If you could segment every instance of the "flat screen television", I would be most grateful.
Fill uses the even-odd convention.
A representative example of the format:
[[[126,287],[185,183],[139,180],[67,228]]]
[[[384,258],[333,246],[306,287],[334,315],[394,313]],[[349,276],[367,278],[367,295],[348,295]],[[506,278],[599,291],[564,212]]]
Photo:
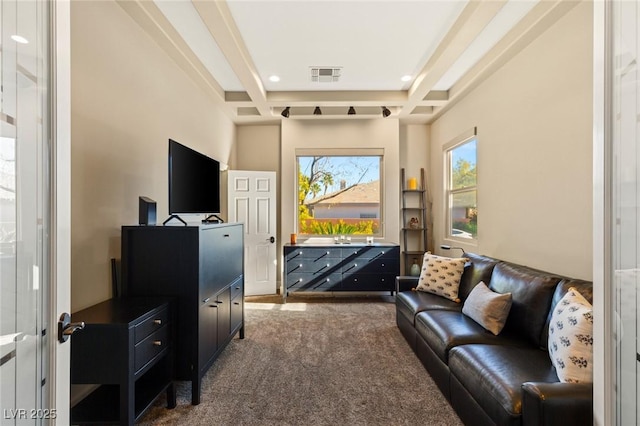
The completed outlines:
[[[216,160],[194,150],[169,138],[169,155],[168,159],[169,175],[169,215],[196,213],[213,214],[220,213],[220,163]]]

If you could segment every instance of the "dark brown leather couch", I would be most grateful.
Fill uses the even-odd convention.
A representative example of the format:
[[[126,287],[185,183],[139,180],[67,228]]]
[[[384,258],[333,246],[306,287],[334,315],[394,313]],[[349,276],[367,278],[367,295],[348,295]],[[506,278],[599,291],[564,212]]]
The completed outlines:
[[[484,256],[467,253],[469,260],[462,275],[459,294],[462,303],[456,303],[436,295],[410,290],[417,286],[417,277],[397,277],[396,313],[397,325],[409,344],[464,423],[470,425],[590,425],[593,421],[592,384],[560,383],[547,351],[547,340],[551,309],[563,296],[570,287],[574,287],[592,303],[592,282],[573,279]],[[497,337],[460,312],[472,288],[483,280],[493,291],[501,293],[512,292],[512,306],[503,331]]]

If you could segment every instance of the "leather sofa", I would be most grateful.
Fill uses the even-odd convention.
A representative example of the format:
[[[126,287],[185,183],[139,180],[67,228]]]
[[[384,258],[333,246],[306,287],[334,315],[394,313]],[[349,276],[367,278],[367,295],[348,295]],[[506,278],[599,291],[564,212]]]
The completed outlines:
[[[397,325],[410,346],[463,422],[470,425],[589,425],[593,423],[593,388],[591,383],[560,383],[547,351],[547,340],[552,308],[564,295],[571,286],[575,288],[592,304],[592,282],[573,279],[480,255],[465,253],[468,259],[461,278],[458,296],[462,302],[458,303],[430,293],[410,290],[417,286],[418,277],[398,277],[396,281],[396,315]],[[496,336],[462,313],[463,304],[470,292],[481,280],[496,293],[512,292],[512,304],[503,330]]]

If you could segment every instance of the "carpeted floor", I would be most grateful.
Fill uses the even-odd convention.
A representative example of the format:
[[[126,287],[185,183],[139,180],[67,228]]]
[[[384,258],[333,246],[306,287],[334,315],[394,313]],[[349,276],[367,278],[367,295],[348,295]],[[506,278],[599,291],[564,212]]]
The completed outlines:
[[[164,401],[161,397],[141,421],[142,425],[328,425],[458,425],[462,424],[401,335],[395,324],[395,306],[388,298],[368,299],[332,299],[325,298],[302,302],[290,300],[286,303],[246,303],[245,322],[245,339],[234,338],[203,379],[201,404],[193,407],[190,403],[191,382],[178,382],[178,406],[171,411],[164,407]]]

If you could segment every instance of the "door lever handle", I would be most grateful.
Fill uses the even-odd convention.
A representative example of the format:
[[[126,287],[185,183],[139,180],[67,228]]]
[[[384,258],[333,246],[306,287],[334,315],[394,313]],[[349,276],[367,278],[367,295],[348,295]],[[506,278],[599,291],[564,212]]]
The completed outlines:
[[[78,330],[81,330],[85,328],[85,322],[79,322],[71,323],[69,314],[65,312],[61,316],[58,322],[58,339],[60,343],[66,342],[71,335]]]

